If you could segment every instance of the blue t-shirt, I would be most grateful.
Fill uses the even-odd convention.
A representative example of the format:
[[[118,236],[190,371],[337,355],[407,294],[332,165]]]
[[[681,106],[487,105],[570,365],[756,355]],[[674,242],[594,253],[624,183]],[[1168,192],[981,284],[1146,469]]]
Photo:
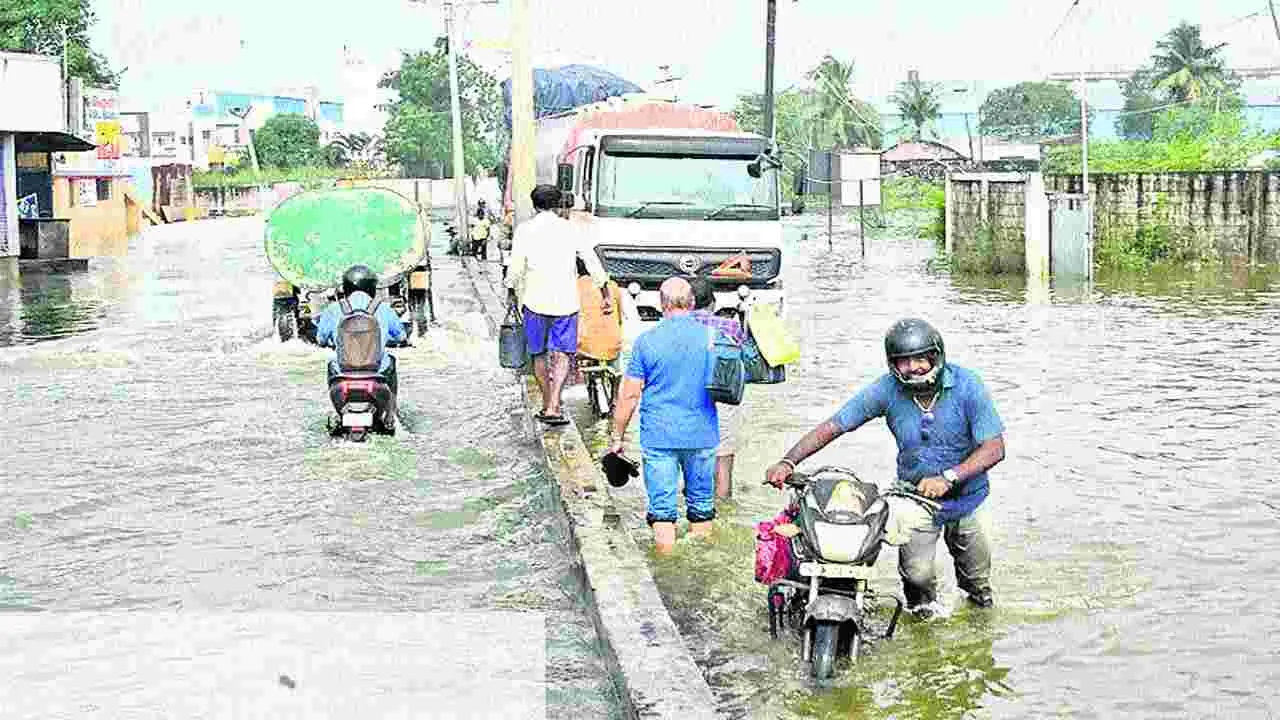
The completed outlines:
[[[379,371],[384,372],[389,368],[391,360],[385,348],[390,341],[404,341],[406,334],[402,323],[388,302],[384,301],[377,309],[375,316],[380,326],[383,355]],[[316,340],[319,345],[336,347],[338,327],[345,316],[340,302],[333,302],[325,308],[316,323]],[[368,308],[372,301],[369,295],[359,290],[351,294],[348,299],[353,310]]]
[[[884,417],[898,445],[897,480],[900,489],[913,490],[922,478],[940,475],[945,470],[961,463],[982,443],[1004,433],[1004,426],[980,377],[972,371],[953,365],[946,365],[943,377],[943,391],[932,409],[934,418],[928,428],[928,439],[923,438],[924,414],[892,374],[887,373],[860,391],[837,412],[832,421],[846,433],[877,417]],[[962,482],[941,500],[942,508],[934,520],[940,525],[961,518],[976,509],[989,494],[989,481],[985,471]]]
[[[640,335],[633,344],[632,353],[626,376],[645,382],[640,405],[640,438],[642,447],[657,449],[703,449],[717,447],[720,442],[716,407],[706,389],[706,372],[710,354],[708,350],[708,328],[686,314],[662,320],[653,328]]]

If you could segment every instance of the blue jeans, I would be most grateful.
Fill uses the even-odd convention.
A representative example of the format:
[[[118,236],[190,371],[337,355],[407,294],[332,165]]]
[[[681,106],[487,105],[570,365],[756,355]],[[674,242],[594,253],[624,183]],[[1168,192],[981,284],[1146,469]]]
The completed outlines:
[[[684,479],[687,517],[690,522],[703,522],[713,520],[715,516],[714,497],[714,479],[716,452],[715,447],[702,449],[664,449],[642,448],[644,480],[648,497],[647,521],[651,525],[656,522],[677,522],[678,516],[676,496],[682,474]]]

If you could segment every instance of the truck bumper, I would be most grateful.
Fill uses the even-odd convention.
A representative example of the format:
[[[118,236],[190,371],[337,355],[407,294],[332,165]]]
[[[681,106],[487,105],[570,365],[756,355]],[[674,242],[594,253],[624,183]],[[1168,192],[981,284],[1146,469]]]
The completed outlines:
[[[736,308],[741,305],[752,306],[758,304],[774,305],[779,317],[785,317],[785,294],[783,289],[752,289],[744,300],[736,291],[716,292],[716,311]],[[643,290],[634,295],[627,293],[632,299],[642,321],[652,323],[660,319],[662,313],[659,292],[655,290]]]

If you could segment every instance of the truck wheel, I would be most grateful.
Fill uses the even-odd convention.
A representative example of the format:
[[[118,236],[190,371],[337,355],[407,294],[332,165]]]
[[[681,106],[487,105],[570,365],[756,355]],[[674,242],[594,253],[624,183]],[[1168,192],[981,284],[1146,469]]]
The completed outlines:
[[[276,322],[276,328],[281,342],[287,342],[292,339],[297,335],[297,321],[296,317],[292,311],[285,310],[277,313]]]

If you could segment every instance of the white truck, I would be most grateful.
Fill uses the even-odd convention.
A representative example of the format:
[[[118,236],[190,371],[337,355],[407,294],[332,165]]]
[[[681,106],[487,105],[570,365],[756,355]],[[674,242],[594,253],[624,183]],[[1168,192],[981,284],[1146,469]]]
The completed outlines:
[[[767,138],[740,131],[731,114],[639,95],[617,97],[539,119],[536,131],[536,182],[557,185],[574,199],[570,219],[582,228],[610,276],[633,297],[640,319],[649,322],[661,318],[658,287],[669,276],[707,276],[715,286],[718,312],[729,314],[745,304],[771,303],[782,315],[782,240],[778,166]]]

